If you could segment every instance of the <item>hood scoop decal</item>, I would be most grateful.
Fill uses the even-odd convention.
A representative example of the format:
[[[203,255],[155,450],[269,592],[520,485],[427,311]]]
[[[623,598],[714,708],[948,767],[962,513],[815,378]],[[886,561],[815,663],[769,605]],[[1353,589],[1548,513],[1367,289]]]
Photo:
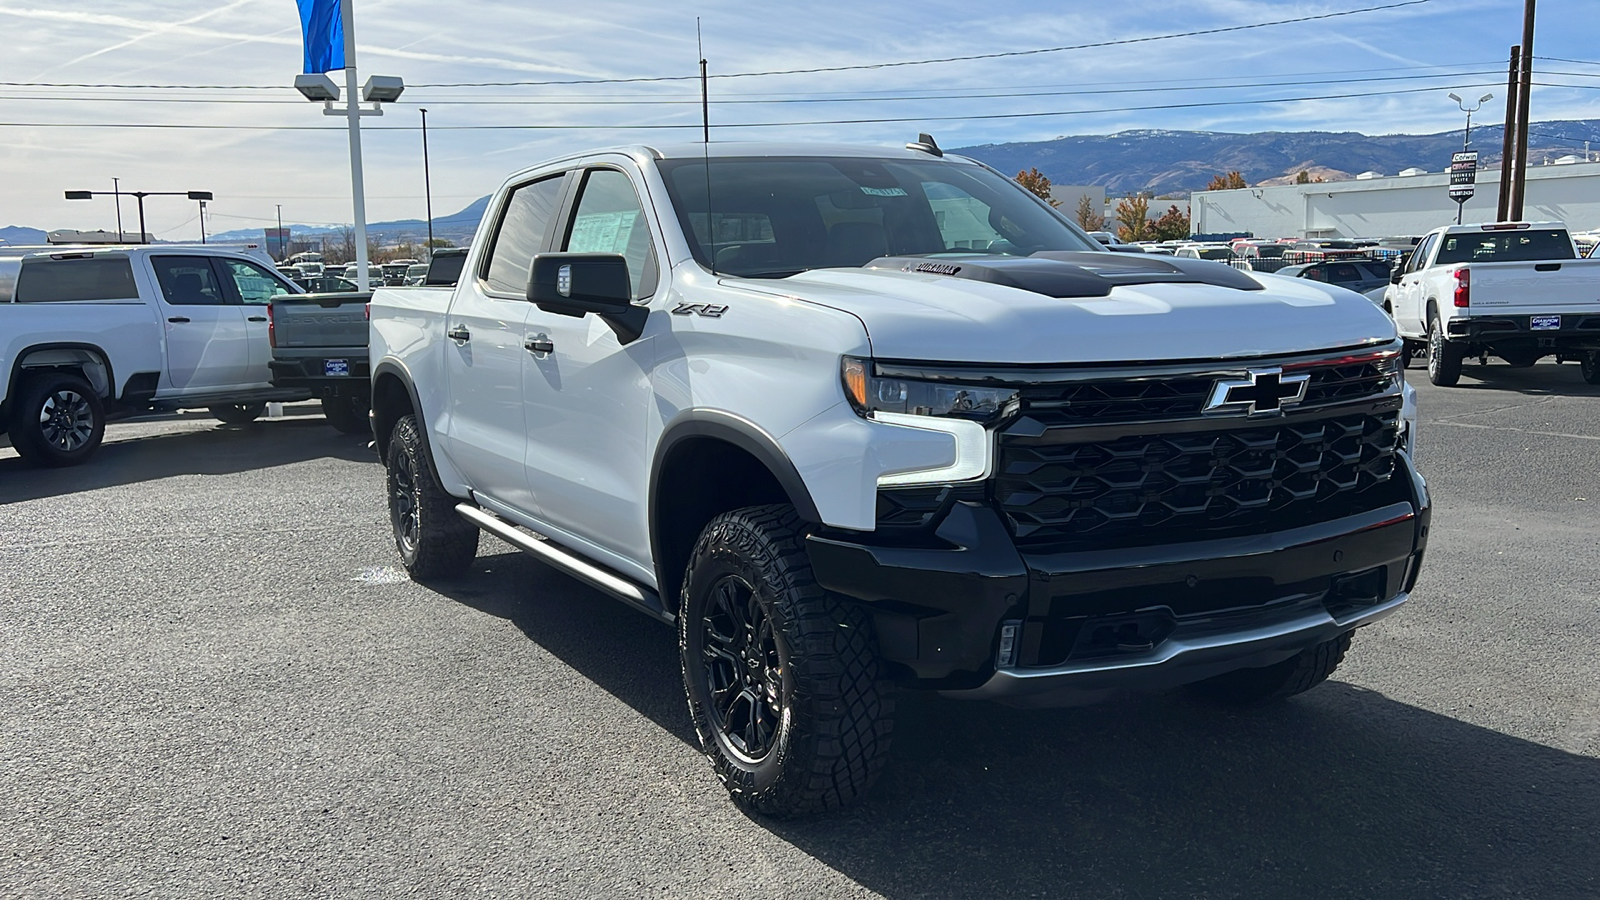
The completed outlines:
[[[867,269],[900,271],[915,274],[927,274],[997,284],[1060,299],[1107,297],[1116,286],[1163,283],[1199,283],[1239,290],[1261,291],[1264,286],[1243,272],[1215,262],[1106,252],[1043,251],[1028,257],[1000,257],[987,255],[923,257],[882,257],[865,264]]]

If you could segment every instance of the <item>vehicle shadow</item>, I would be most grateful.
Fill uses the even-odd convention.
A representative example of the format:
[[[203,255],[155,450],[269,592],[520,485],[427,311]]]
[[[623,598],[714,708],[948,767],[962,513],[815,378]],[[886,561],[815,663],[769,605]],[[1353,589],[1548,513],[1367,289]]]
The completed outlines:
[[[83,465],[57,469],[35,467],[15,456],[0,458],[0,505],[72,493],[126,485],[190,474],[225,475],[323,458],[378,464],[377,454],[366,448],[371,439],[343,435],[327,425],[321,415],[257,421],[240,427],[214,423],[204,430],[155,435],[105,444]]]
[[[1541,364],[1524,368],[1514,368],[1492,358],[1488,366],[1469,361],[1462,367],[1462,378],[1456,389],[1507,391],[1533,396],[1600,397],[1600,385],[1590,385],[1585,382],[1576,364]],[[1421,372],[1417,377],[1426,378],[1426,372]]]
[[[1181,694],[1137,697],[1087,708],[1026,711],[903,693],[891,759],[881,782],[861,803],[841,813],[796,821],[752,820],[869,889],[890,898],[1005,897],[1600,897],[1600,759],[1560,751],[1390,699],[1336,680],[1279,706],[1241,713],[1191,701]],[[435,588],[463,603],[513,622],[527,637],[679,739],[695,744],[684,705],[672,631],[518,553],[481,557],[472,576]],[[708,768],[703,789],[718,790]]]

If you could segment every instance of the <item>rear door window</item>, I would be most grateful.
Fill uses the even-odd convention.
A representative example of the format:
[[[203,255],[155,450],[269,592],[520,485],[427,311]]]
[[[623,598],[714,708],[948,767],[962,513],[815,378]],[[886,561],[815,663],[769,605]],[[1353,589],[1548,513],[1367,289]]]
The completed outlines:
[[[129,259],[124,257],[60,260],[31,260],[21,265],[15,291],[15,302],[40,302],[107,301],[139,298]]]
[[[482,272],[488,292],[525,297],[533,258],[544,249],[560,200],[564,174],[548,177],[516,188],[508,199]]]
[[[232,278],[241,302],[246,305],[269,305],[274,297],[291,293],[285,284],[261,266],[241,260],[218,259],[224,269]]]
[[[198,256],[151,256],[151,263],[166,302],[171,305],[226,305],[228,296],[214,268],[210,257]]]

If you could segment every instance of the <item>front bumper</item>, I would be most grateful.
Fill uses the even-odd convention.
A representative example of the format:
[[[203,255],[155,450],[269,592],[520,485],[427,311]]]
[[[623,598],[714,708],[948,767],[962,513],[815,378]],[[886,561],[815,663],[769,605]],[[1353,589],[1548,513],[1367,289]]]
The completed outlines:
[[[1019,550],[994,509],[983,502],[957,502],[932,534],[936,540],[913,546],[871,543],[873,536],[812,535],[807,542],[813,569],[822,587],[859,600],[874,616],[881,658],[901,679],[959,696],[1043,704],[1082,702],[1116,689],[1164,689],[1250,666],[1269,665],[1354,628],[1382,619],[1405,602],[1417,578],[1428,536],[1430,504],[1425,484],[1401,453],[1400,488],[1385,503],[1361,513],[1271,533],[1160,545],[1049,553]]]

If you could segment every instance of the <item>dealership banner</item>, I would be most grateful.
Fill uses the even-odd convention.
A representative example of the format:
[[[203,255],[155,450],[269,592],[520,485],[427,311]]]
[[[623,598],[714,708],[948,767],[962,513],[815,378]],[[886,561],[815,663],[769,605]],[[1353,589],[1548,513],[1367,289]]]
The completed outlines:
[[[344,0],[297,0],[304,39],[304,73],[321,73],[345,68],[344,34],[341,4]]]

